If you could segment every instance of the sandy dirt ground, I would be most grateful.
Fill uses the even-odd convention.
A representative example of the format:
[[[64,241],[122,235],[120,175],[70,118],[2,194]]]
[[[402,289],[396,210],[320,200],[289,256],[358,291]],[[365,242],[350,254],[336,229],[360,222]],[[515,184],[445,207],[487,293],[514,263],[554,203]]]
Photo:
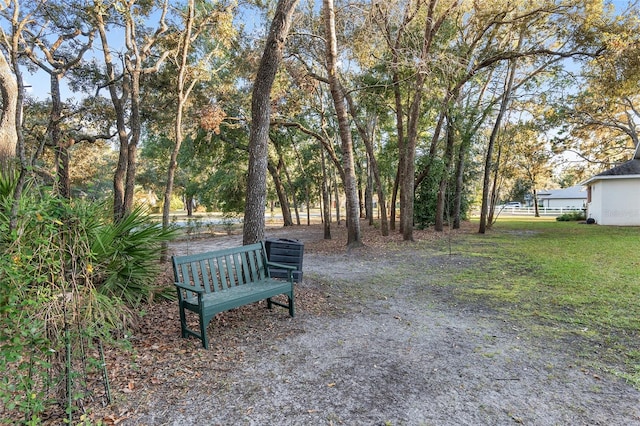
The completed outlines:
[[[581,361],[578,351],[562,340],[538,336],[524,324],[513,324],[503,315],[479,303],[461,303],[448,289],[433,282],[439,275],[476,266],[476,260],[429,249],[429,245],[395,244],[391,250],[372,247],[352,251],[323,249],[321,227],[269,230],[266,237],[296,238],[305,243],[304,279],[297,289],[302,298],[295,318],[289,318],[284,310],[243,311],[243,316],[230,331],[224,316],[208,329],[213,348],[205,352],[193,338],[175,340],[193,360],[192,364],[148,366],[157,384],[139,392],[124,424],[131,425],[617,425],[640,425],[640,392],[627,383]],[[182,254],[240,244],[238,235],[211,239],[174,243],[172,251]]]

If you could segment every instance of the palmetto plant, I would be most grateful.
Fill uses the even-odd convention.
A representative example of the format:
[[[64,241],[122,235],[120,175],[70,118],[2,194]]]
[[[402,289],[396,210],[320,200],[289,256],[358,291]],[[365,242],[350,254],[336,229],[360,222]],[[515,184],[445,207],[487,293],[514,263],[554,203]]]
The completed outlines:
[[[149,221],[148,217],[141,208],[137,208],[120,222],[104,224],[95,228],[92,235],[91,250],[96,262],[94,269],[99,276],[99,284],[100,292],[105,295],[118,298],[130,305],[135,305],[148,299],[152,292],[151,286],[157,278],[159,270],[158,260],[161,255],[161,242],[171,239],[176,234],[174,229],[164,229],[160,226]]]

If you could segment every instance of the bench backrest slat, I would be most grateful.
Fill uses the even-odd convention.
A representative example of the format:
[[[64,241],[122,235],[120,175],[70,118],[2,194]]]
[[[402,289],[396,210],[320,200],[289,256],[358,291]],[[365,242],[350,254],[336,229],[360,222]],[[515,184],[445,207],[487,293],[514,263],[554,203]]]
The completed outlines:
[[[223,290],[228,288],[233,285],[233,265],[232,254],[226,254],[223,258],[223,268],[220,274],[224,276],[223,283]]]
[[[263,280],[265,278],[264,269],[265,268],[261,268],[262,262],[262,252],[257,249],[250,253],[248,258],[249,264],[252,280],[257,281]]]
[[[235,253],[234,255],[235,277],[235,281],[236,285],[244,285],[247,281],[245,277],[244,271],[247,269],[243,269],[243,262],[242,258],[244,257],[244,253]]]
[[[251,279],[255,280],[259,280],[258,270],[257,268],[255,251],[254,251],[247,254],[248,267],[251,275]]]
[[[208,275],[208,284],[210,282],[211,292],[216,292],[220,290],[219,282],[217,273],[217,269],[215,263],[216,258],[205,259],[206,264],[206,268]]]
[[[256,251],[261,250],[261,254],[256,256],[256,264],[257,270],[258,280],[262,280],[268,277],[268,270],[265,263],[266,255],[264,256],[260,255],[265,252],[264,251],[264,247],[262,244],[261,249],[255,249],[258,250]]]
[[[203,287],[207,293],[210,292],[210,288],[207,268],[207,264],[205,260],[200,260],[202,261],[196,262],[192,265],[192,272],[194,276],[193,278],[195,283],[200,287]]]
[[[250,250],[249,252],[241,253],[239,255],[241,264],[241,268],[242,272],[241,277],[239,280],[239,282],[241,278],[241,284],[245,284],[249,282],[251,282],[252,275],[248,265],[248,258],[251,254]]]

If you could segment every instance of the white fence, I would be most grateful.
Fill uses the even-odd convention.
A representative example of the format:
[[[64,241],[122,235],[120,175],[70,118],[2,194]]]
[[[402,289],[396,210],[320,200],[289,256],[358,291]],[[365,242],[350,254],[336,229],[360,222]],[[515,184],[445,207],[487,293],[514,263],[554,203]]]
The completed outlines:
[[[499,205],[495,209],[495,215],[514,215],[531,216],[535,215],[535,209],[533,206],[529,207],[508,207]],[[539,207],[538,209],[540,216],[560,216],[566,213],[578,212],[582,212],[585,210],[582,208],[569,207],[561,208]]]

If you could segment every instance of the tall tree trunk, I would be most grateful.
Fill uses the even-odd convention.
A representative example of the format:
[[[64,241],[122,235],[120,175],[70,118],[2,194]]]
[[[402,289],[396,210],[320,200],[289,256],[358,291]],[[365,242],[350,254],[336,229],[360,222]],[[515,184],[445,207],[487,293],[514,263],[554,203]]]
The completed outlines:
[[[5,58],[4,53],[0,52],[0,94],[1,98],[0,137],[0,167],[4,166],[12,159],[16,157],[16,150],[18,139],[16,124],[16,112],[18,93],[18,84],[9,64]]]
[[[68,200],[71,196],[70,171],[70,157],[69,148],[76,142],[68,135],[63,135],[62,129],[63,111],[63,102],[61,97],[60,82],[67,72],[78,65],[83,56],[92,45],[94,37],[94,32],[89,33],[86,43],[81,42],[76,39],[82,32],[77,32],[68,34],[59,35],[57,40],[49,43],[44,43],[42,39],[31,35],[27,43],[38,47],[42,52],[43,60],[35,54],[33,49],[28,49],[25,53],[27,57],[43,71],[50,75],[50,84],[51,106],[47,129],[48,143],[52,148],[55,160],[56,176],[55,188],[59,196]],[[74,47],[70,48],[62,45],[65,41]],[[34,159],[42,153],[38,150]]]
[[[185,201],[185,206],[187,213],[187,217],[193,217],[195,201],[194,196],[194,194],[187,194],[185,197],[186,203]]]
[[[337,173],[334,167],[333,180],[332,178],[334,192],[336,217],[336,221],[337,225],[341,225],[341,208],[340,195],[340,191],[337,174]]]
[[[401,205],[401,212],[400,216],[403,240],[408,241],[413,241],[413,236],[415,177],[415,158],[418,135],[419,122],[421,117],[422,103],[427,73],[427,69],[422,69],[417,72],[412,89],[414,96],[409,107],[407,129],[407,136],[404,149],[400,151],[400,160],[402,164],[404,175],[400,181]],[[429,61],[429,55],[433,40],[448,13],[457,6],[457,2],[453,2],[449,7],[440,17],[436,19],[436,10],[437,0],[429,0],[427,6],[427,13],[424,30],[421,42],[422,44],[419,59],[421,66],[426,68]]]
[[[124,106],[129,96],[129,84],[130,80],[126,74],[122,77],[122,96],[118,95],[116,87],[114,83],[118,80],[115,67],[113,63],[113,58],[108,40],[106,28],[102,13],[97,13],[96,16],[98,32],[101,40],[107,75],[110,83],[108,87],[112,103],[114,107],[116,120],[116,127],[119,144],[119,153],[113,180],[114,195],[113,212],[115,221],[120,221],[124,216],[125,194],[125,182],[128,152],[128,144],[129,136],[127,130],[125,118],[126,111]]]
[[[447,118],[447,143],[444,156],[444,168],[442,177],[441,177],[437,194],[437,199],[435,223],[435,231],[442,232],[444,229],[444,215],[447,208],[446,198],[447,188],[450,176],[451,168],[453,161],[455,137],[454,132],[454,127],[450,113]]]
[[[429,160],[424,168],[416,178],[414,187],[417,188],[422,182],[430,173],[434,158],[435,158],[442,128],[445,121],[447,108],[449,103],[451,100],[449,93],[445,98],[442,109],[440,115],[432,136],[430,147],[428,155]]]
[[[493,165],[493,176],[489,198],[489,202],[487,218],[487,223],[486,225],[487,229],[491,228],[495,220],[495,206],[497,205],[499,196],[500,189],[499,180],[499,166],[501,162],[502,147],[499,143],[496,159]]]
[[[311,211],[310,213],[311,207],[310,193],[309,186],[305,184],[305,200],[306,204],[307,222],[307,226],[311,226]]]
[[[387,214],[387,204],[383,184],[373,147],[373,141],[368,139],[365,143],[369,158],[369,163],[373,177],[374,184],[377,192],[379,209],[381,215],[380,220],[381,227],[380,228],[382,236],[389,236],[389,226]],[[372,136],[373,132],[371,132]]]
[[[243,237],[243,244],[250,244],[264,239],[266,191],[266,180],[268,153],[267,149],[270,120],[270,94],[277,70],[281,61],[294,10],[299,0],[279,0],[270,28],[265,47],[255,79],[252,96],[252,120],[250,130],[248,180],[244,218]]]
[[[480,118],[476,120],[475,124],[471,124],[466,127],[461,136],[461,144],[457,159],[456,172],[456,184],[454,206],[454,220],[453,229],[458,229],[461,227],[462,213],[462,201],[464,182],[464,176],[467,154],[471,146],[472,137],[484,122],[490,110],[489,108],[484,108]],[[480,111],[480,106],[486,90],[491,79],[488,78],[482,88],[477,97],[475,109]]]
[[[135,184],[137,168],[137,158],[138,146],[141,136],[141,120],[140,111],[141,107],[140,102],[140,82],[141,74],[136,67],[131,76],[131,95],[130,130],[131,134],[129,140],[127,148],[128,152],[127,157],[126,180],[125,184],[124,205],[124,210],[121,217],[127,216],[133,209],[135,189]]]
[[[454,200],[453,223],[453,229],[460,229],[462,217],[462,201],[464,182],[464,175],[467,151],[470,146],[471,137],[467,134],[463,134],[462,139],[457,158],[455,172],[455,187]]]
[[[375,155],[373,140],[377,121],[376,116],[367,121],[366,128],[357,117],[355,105],[351,96],[346,94],[347,103],[350,111],[359,133],[365,145],[368,161],[368,179],[373,177],[377,191],[378,198],[381,214],[381,233],[384,237],[389,235],[389,226],[387,216],[385,195],[383,185]],[[368,186],[371,192],[372,197],[373,186]],[[373,219],[373,212],[370,218]]]
[[[374,226],[374,219],[373,196],[373,174],[371,169],[370,162],[368,162],[367,171],[367,179],[365,191],[365,203],[366,217],[370,226]]]
[[[400,181],[400,225],[404,241],[413,241],[414,216],[415,170],[415,159],[418,131],[418,122],[420,118],[420,106],[422,102],[422,93],[424,89],[424,78],[421,72],[414,87],[414,98],[409,112],[408,133],[406,142],[403,150],[400,154],[402,165],[403,174]]]
[[[310,211],[311,207],[310,194],[310,190],[309,177],[305,169],[298,149],[295,144],[292,144],[294,151],[296,155],[296,159],[298,160],[298,166],[303,175],[304,179],[305,199],[307,218],[307,226],[310,226],[311,218],[311,213]]]
[[[505,82],[504,95],[502,99],[500,108],[489,139],[485,160],[484,170],[482,200],[479,229],[479,233],[484,234],[487,228],[487,222],[489,198],[489,190],[492,165],[493,150],[501,124],[511,98],[511,94],[516,72],[516,59],[509,60],[508,74]]]
[[[126,51],[124,55],[122,75],[117,75],[113,57],[110,46],[103,12],[97,7],[94,15],[104,57],[110,96],[116,114],[116,127],[119,143],[119,156],[114,175],[114,220],[119,221],[129,214],[133,207],[137,161],[138,144],[141,136],[140,93],[141,76],[157,72],[160,66],[171,52],[167,48],[155,61],[155,66],[147,66],[152,52],[152,47],[168,29],[165,19],[168,8],[168,0],[163,0],[159,26],[155,33],[144,38],[144,45],[140,45],[141,41],[137,34],[138,23],[133,10],[137,6],[134,1],[125,4],[125,10],[118,10],[124,22],[124,43],[126,47]],[[117,89],[116,84],[120,85],[120,95]]]
[[[325,157],[324,150],[322,146],[320,146],[321,165],[322,173],[322,183],[321,187],[322,195],[322,213],[323,221],[324,239],[331,239],[331,203],[329,190],[328,185],[328,181],[329,177],[326,170]]]
[[[396,209],[397,199],[405,173],[404,169],[405,165],[402,153],[404,152],[406,143],[404,125],[404,109],[401,91],[401,80],[398,69],[400,63],[400,59],[398,51],[400,43],[400,37],[398,37],[393,50],[392,48],[393,56],[392,66],[393,68],[392,78],[394,90],[394,96],[396,120],[396,127],[398,143],[398,163],[396,175],[394,182],[392,195],[390,229],[395,231],[396,227]],[[401,221],[399,231],[402,232],[402,223]]]
[[[55,161],[56,175],[56,181],[55,186],[61,198],[70,199],[70,191],[69,148],[68,141],[63,141],[62,134],[60,126],[61,122],[63,108],[60,91],[60,82],[61,74],[52,70],[51,69],[50,76],[51,106],[48,129],[49,142],[53,148]]]
[[[400,171],[400,167],[398,167],[394,181],[392,192],[391,204],[390,209],[390,230],[396,230],[396,208],[398,197],[400,181],[401,174]]]
[[[18,223],[18,213],[20,202],[31,168],[26,155],[24,138],[22,130],[24,97],[24,83],[20,69],[19,54],[19,42],[21,35],[16,33],[16,29],[14,25],[10,40],[11,45],[10,52],[10,58],[16,81],[15,116],[13,120],[15,124],[15,130],[17,138],[16,149],[20,164],[20,171],[13,196],[9,222],[9,230],[16,230]],[[17,13],[18,8],[14,8],[14,19],[18,20]]]
[[[162,226],[166,229],[169,225],[171,202],[175,179],[175,175],[177,168],[177,160],[184,137],[182,127],[185,104],[193,85],[187,88],[185,88],[191,37],[195,15],[195,0],[188,0],[188,8],[185,23],[185,28],[181,35],[182,40],[180,47],[180,61],[178,65],[177,88],[178,101],[176,106],[174,126],[175,141],[169,161],[167,172],[167,180],[165,188],[162,215]]]
[[[325,24],[325,31],[327,42],[326,55],[330,89],[338,121],[339,132],[341,140],[343,160],[343,167],[345,175],[344,183],[346,200],[348,234],[347,245],[350,249],[362,245],[359,218],[357,185],[352,141],[344,95],[339,79],[337,65],[337,40],[335,30],[335,14],[333,0],[323,0]]]
[[[276,191],[279,202],[281,206],[281,210],[283,218],[283,226],[293,226],[293,224],[290,207],[282,181],[280,177],[280,171],[282,162],[277,166],[273,164],[273,162],[268,160],[268,165],[267,163],[268,170],[271,175]]]
[[[365,204],[366,202],[366,182],[364,183],[365,187],[365,189],[363,192],[363,179],[359,178],[358,180],[357,178],[358,183],[357,188],[358,186],[358,195],[359,209],[360,219],[364,219],[367,218],[367,213]]]
[[[280,158],[279,162],[287,180],[287,185],[289,189],[291,194],[294,211],[296,218],[296,223],[298,226],[301,224],[300,219],[299,209],[295,192],[295,189],[291,179],[290,173],[289,173],[281,153],[279,153]],[[290,224],[293,225],[293,223]]]

